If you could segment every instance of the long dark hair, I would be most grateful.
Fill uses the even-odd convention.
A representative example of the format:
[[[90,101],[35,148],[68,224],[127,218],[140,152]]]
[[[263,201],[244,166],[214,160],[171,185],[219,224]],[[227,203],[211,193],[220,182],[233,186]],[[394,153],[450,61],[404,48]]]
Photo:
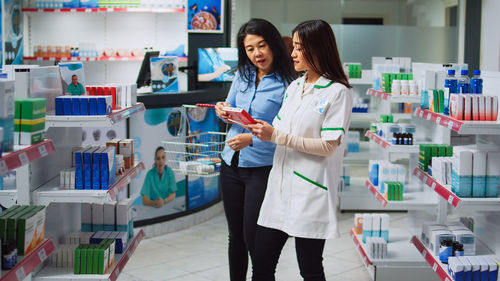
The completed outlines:
[[[279,32],[273,24],[263,19],[257,19],[255,18],[242,25],[238,33],[237,39],[238,53],[238,70],[243,80],[248,82],[248,86],[250,86],[254,66],[248,57],[245,50],[244,41],[245,37],[249,34],[262,36],[272,52],[273,56],[272,70],[282,79],[285,86],[295,79],[296,75],[293,69],[293,62],[291,58],[288,54],[281,36]]]
[[[343,84],[348,88],[352,88],[343,69],[338,50],[335,37],[333,31],[328,23],[322,20],[309,20],[301,23],[293,30],[292,34],[296,33],[301,42],[305,58],[311,67],[313,71],[330,80]]]

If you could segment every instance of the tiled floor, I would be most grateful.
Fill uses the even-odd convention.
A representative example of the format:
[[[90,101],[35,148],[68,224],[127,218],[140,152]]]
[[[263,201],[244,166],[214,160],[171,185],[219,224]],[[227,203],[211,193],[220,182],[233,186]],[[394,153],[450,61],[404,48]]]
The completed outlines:
[[[212,220],[185,230],[161,236],[143,240],[120,276],[118,281],[145,280],[151,281],[162,280],[194,281],[224,281],[229,280],[228,273],[227,248],[227,227],[224,215],[220,214]],[[328,281],[369,281],[370,279],[355,249],[349,233],[353,225],[353,213],[341,213],[338,218],[341,235],[340,239],[327,240],[324,253],[324,267]],[[283,250],[277,270],[276,280],[297,281],[301,280],[295,255],[294,240],[290,239]],[[405,213],[391,213],[391,225],[405,226],[407,217]],[[251,266],[249,266],[248,280],[250,280],[251,272]]]

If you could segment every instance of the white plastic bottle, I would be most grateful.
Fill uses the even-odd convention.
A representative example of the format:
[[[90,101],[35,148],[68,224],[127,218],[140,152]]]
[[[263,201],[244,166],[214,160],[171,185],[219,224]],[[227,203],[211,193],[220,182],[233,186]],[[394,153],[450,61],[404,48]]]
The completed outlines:
[[[470,81],[468,75],[468,70],[461,70],[461,75],[458,79],[457,85],[458,87],[458,93],[464,94],[468,94],[470,89]]]

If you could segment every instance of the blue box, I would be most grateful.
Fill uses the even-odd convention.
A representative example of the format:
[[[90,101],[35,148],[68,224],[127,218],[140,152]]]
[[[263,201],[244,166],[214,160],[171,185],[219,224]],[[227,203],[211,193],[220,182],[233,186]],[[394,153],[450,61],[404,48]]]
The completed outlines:
[[[80,106],[80,115],[89,115],[89,99],[86,97],[81,97],[79,98]]]
[[[80,115],[80,99],[77,97],[72,97],[71,100],[72,106],[72,110],[71,115]]]
[[[452,171],[452,192],[456,194],[457,196],[466,198],[468,197],[472,197],[472,176],[459,176],[453,169]]]
[[[100,177],[101,157],[101,152],[104,148],[100,148],[96,150],[95,150],[92,155],[92,182],[91,186],[93,190],[96,190],[101,189],[100,186]]]
[[[107,115],[112,113],[112,96],[99,96],[97,102],[97,115]]]
[[[128,234],[129,233],[121,231],[123,232],[116,232],[112,233],[114,234],[112,239],[115,239],[115,253],[119,254],[123,253],[126,249],[127,245],[127,240]]]
[[[58,115],[64,115],[64,97],[56,97],[55,102],[55,114]]]
[[[89,97],[89,115],[97,115],[97,97]]]
[[[80,0],[79,2],[79,6],[82,8],[97,8],[99,7],[98,2],[100,1],[96,0]]]
[[[72,99],[69,97],[64,97],[63,100],[63,115],[72,115]]]
[[[472,179],[472,197],[478,198],[482,198],[486,197],[486,177],[484,176],[473,176]]]
[[[115,147],[110,146],[105,148],[101,151],[101,189],[109,189],[115,182],[116,178],[115,173],[116,169],[115,156]]]
[[[100,148],[92,147],[87,150],[85,150],[83,154],[84,158],[83,157],[84,163],[83,173],[84,175],[84,189],[92,189],[92,167],[93,169],[92,162],[92,156],[93,152]]]
[[[498,176],[487,176],[486,179],[486,197],[498,197],[500,182],[500,177]]]
[[[83,152],[89,148],[82,148],[84,149],[77,150],[75,153],[75,189],[79,189],[80,190],[84,189],[84,179],[83,172],[84,168],[83,161]]]

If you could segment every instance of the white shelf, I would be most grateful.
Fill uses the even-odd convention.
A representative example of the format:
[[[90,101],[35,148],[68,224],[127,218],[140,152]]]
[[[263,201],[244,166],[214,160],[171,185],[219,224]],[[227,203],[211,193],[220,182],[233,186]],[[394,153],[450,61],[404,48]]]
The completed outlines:
[[[109,190],[63,190],[59,189],[59,177],[55,178],[33,192],[33,201],[35,205],[48,205],[51,203],[94,203],[111,202],[121,190],[127,186],[131,181],[131,180],[137,176],[139,172],[145,169],[143,162],[139,162],[132,168],[127,170],[124,175],[118,177],[114,185]]]
[[[144,236],[144,231],[140,230],[138,234],[130,241],[126,251],[123,254],[114,256],[116,261],[114,265],[109,269],[107,274],[97,275],[99,274],[81,274],[77,275],[73,274],[73,268],[56,268],[48,266],[44,267],[39,273],[35,275],[34,280],[47,280],[85,280],[92,281],[103,280],[101,281],[107,280],[116,281],[119,275],[122,271],[128,261],[136,249],[138,245]]]
[[[379,202],[382,206],[395,208],[399,210],[427,210],[430,208],[435,208],[438,203],[436,196],[432,196],[432,193],[423,191],[417,192],[405,192],[403,195],[403,200],[399,201],[387,200],[370,181],[370,180],[366,178],[365,185],[371,193]]]
[[[3,175],[10,171],[33,162],[36,160],[46,156],[51,153],[55,152],[55,148],[53,143],[51,139],[46,139],[39,143],[33,145],[27,146],[15,146],[13,152],[4,153],[4,155],[0,159],[0,175]]]
[[[53,242],[51,239],[47,239],[42,242],[31,252],[24,256],[19,256],[18,262],[12,269],[8,270],[2,270],[0,281],[22,281],[37,267],[41,264],[55,251],[55,247]]]
[[[496,121],[467,121],[457,120],[443,114],[432,112],[426,109],[416,108],[414,115],[428,121],[449,129],[456,132],[460,134],[469,134],[492,135],[500,135],[500,124]]]
[[[370,131],[367,131],[365,135],[367,137],[371,140],[375,142],[377,144],[388,153],[419,153],[419,145],[394,145],[383,139],[381,137]]]
[[[108,127],[129,117],[132,115],[145,110],[145,106],[141,103],[137,103],[137,104],[128,108],[114,111],[114,112],[108,115],[82,116],[69,116],[65,115],[61,116],[51,115],[46,116],[46,126],[49,127]]]
[[[394,96],[389,93],[386,93],[382,91],[373,89],[374,88],[371,88],[367,90],[367,95],[373,96],[381,99],[390,103],[420,103],[420,96],[414,96],[402,95]]]

